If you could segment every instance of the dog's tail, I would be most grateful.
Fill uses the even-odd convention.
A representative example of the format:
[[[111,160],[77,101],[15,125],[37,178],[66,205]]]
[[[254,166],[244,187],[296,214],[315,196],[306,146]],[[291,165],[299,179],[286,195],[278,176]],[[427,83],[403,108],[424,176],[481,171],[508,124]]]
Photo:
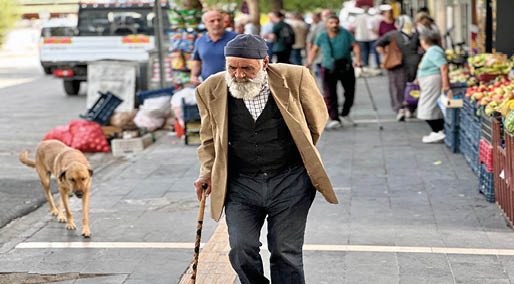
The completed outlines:
[[[23,152],[20,152],[19,155],[19,160],[24,164],[29,167],[35,168],[36,163],[35,162],[35,161],[28,158],[28,155],[29,151],[27,150]]]

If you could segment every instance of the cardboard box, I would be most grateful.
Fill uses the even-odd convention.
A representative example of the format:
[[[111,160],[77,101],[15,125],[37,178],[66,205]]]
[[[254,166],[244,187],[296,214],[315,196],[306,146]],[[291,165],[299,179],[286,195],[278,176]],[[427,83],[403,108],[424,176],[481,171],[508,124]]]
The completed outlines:
[[[124,139],[113,139],[111,142],[111,147],[113,156],[124,156],[133,154],[137,154],[143,151],[147,147],[153,143],[152,133],[148,133],[141,137],[136,138]]]
[[[114,126],[101,126],[103,132],[106,137],[114,136],[117,133],[121,133],[122,129],[122,128]]]
[[[440,96],[441,102],[446,108],[462,108],[463,106],[463,99],[461,98],[458,99],[450,98],[444,94]]]

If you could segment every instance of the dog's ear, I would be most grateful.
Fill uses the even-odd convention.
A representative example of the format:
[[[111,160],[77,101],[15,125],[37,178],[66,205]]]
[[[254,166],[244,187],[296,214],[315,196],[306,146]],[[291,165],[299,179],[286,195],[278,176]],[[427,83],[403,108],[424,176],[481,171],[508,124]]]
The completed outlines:
[[[66,171],[62,171],[59,176],[59,180],[62,182],[63,182],[65,177]]]
[[[89,168],[88,170],[91,178],[93,175],[93,170]]]

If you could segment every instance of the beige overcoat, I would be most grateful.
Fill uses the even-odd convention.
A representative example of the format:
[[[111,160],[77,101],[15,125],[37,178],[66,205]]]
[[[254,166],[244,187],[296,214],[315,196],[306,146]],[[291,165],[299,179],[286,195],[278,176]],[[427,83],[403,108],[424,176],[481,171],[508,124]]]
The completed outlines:
[[[320,137],[328,118],[328,114],[324,100],[318,89],[314,79],[306,67],[283,64],[270,64],[267,70],[270,89],[274,99],[296,144],[313,185],[325,198],[328,202],[336,204],[338,202],[330,181],[326,173],[318,151],[315,146]],[[224,205],[227,183],[228,120],[227,101],[228,91],[224,71],[211,76],[196,89],[196,97],[201,117],[201,128],[200,132],[201,144],[198,150],[199,160],[201,164],[200,177],[211,177],[211,217],[217,221],[220,219]]]

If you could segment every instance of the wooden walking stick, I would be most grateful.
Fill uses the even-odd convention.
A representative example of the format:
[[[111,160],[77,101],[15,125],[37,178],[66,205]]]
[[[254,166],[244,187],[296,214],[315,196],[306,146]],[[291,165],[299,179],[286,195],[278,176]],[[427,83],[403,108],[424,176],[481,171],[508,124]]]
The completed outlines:
[[[195,243],[194,256],[192,269],[191,284],[195,284],[196,280],[197,269],[199,256],[200,247],[201,235],[203,223],[206,196],[205,191],[209,185],[205,183],[206,184],[202,184],[202,197],[200,203],[199,213],[198,218],[198,222],[196,234],[196,239]]]

